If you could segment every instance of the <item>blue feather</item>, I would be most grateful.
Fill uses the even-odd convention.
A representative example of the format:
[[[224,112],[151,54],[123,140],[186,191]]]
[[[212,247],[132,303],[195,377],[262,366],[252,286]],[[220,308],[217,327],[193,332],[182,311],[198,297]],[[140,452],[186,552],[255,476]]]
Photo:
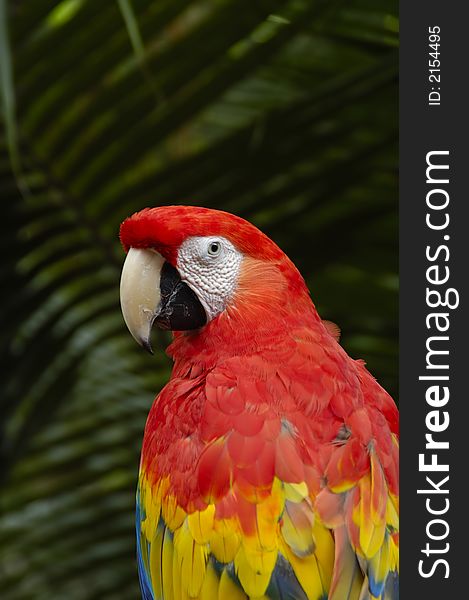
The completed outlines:
[[[384,593],[384,600],[399,600],[399,574],[395,571],[391,571],[388,575],[386,582]]]
[[[266,595],[273,600],[308,600],[306,595],[297,578],[290,563],[279,553],[277,560],[269,585],[266,592]]]
[[[143,600],[155,600],[153,594],[149,574],[146,570],[142,555],[141,542],[141,523],[144,518],[141,507],[139,494],[137,491],[136,506],[136,527],[137,549],[137,554],[138,572],[142,596]],[[150,549],[147,546],[148,554]]]

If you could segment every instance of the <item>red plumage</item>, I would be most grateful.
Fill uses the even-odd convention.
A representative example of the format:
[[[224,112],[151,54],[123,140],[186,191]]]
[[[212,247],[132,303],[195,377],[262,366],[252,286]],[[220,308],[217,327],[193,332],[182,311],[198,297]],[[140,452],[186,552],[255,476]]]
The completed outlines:
[[[368,558],[367,549],[372,547],[380,531],[365,531],[369,520],[384,521],[388,494],[398,496],[398,414],[395,404],[360,362],[351,359],[338,343],[338,330],[319,318],[302,277],[293,264],[273,242],[253,226],[238,217],[208,209],[178,206],[147,209],[123,222],[120,239],[125,247],[153,247],[177,268],[177,249],[186,238],[197,235],[222,235],[231,241],[245,256],[233,302],[200,331],[176,333],[167,353],[174,359],[172,377],[155,402],[148,417],[142,452],[142,470],[152,482],[169,479],[171,493],[184,511],[203,510],[208,504],[216,504],[216,519],[236,515],[246,535],[254,535],[257,503],[270,496],[275,479],[291,485],[306,482],[310,504],[291,506],[291,519],[297,519],[299,529],[313,525],[312,510],[325,526],[336,531],[336,572],[331,589],[341,589],[337,581],[346,552],[340,545],[347,538],[356,554]],[[395,535],[391,525],[387,533]]]
[[[138,212],[123,222],[120,232],[120,238],[126,252],[130,247],[141,248],[155,248],[168,260],[174,265],[177,251],[183,241],[189,237],[200,235],[220,235],[230,239],[244,252],[249,255],[255,255],[266,260],[275,260],[285,256],[275,243],[255,227],[240,217],[221,211],[215,211],[201,207],[179,206],[148,208]]]

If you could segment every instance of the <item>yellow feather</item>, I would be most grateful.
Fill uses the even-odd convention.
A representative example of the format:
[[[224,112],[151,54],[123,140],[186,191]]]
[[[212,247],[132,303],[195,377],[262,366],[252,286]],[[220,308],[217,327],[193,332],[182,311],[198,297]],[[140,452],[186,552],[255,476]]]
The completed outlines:
[[[162,505],[162,515],[165,522],[171,531],[174,531],[180,527],[186,517],[185,511],[179,506],[175,497],[171,495],[167,495],[163,500]]]
[[[293,553],[287,544],[283,543],[281,551],[290,563],[299,582],[309,600],[318,600],[326,596],[328,590],[326,586],[328,582],[323,580],[322,573],[315,555],[313,554],[300,558]]]
[[[212,533],[210,537],[210,550],[217,560],[223,563],[227,563],[233,561],[240,545],[240,537],[235,528],[236,526],[234,520],[214,520]]]
[[[246,544],[253,545],[259,550],[275,551],[278,547],[278,522],[284,508],[284,493],[279,481],[277,486],[274,482],[271,496],[266,499],[256,506],[256,522],[257,528],[256,535],[251,537],[245,536],[244,541]]]
[[[142,539],[142,548],[143,548],[145,544],[143,542],[151,541],[151,535],[152,537],[151,530],[152,528],[149,520],[147,519],[143,519],[140,523],[141,532],[144,539]]]
[[[302,482],[297,484],[293,483],[284,483],[285,496],[286,500],[296,502],[300,502],[309,495],[307,484],[304,482]]]
[[[183,593],[187,593],[191,597],[197,597],[201,589],[205,575],[206,569],[208,550],[206,545],[197,544],[191,534],[186,520],[181,527],[174,532],[173,543],[177,566],[181,579],[181,589]],[[173,569],[175,564],[173,561]]]
[[[365,556],[370,559],[379,551],[382,546],[384,540],[386,528],[384,521],[380,525],[374,526],[372,535],[370,539],[368,548],[367,548]]]
[[[215,505],[210,505],[203,511],[197,511],[189,515],[187,519],[190,532],[195,541],[200,544],[204,544],[208,542],[212,533],[215,510]]]
[[[140,482],[140,501],[145,514],[145,518],[142,522],[142,532],[149,542],[151,542],[156,532],[160,516],[160,505],[159,500],[146,477],[141,477]]]
[[[370,544],[374,529],[374,525],[371,517],[370,508],[370,493],[371,479],[369,474],[367,474],[359,481],[360,499],[358,506],[359,510],[359,539],[362,552],[367,556],[367,551]],[[354,513],[358,509],[354,508]]]
[[[399,548],[391,537],[390,537],[389,541],[390,553],[390,570],[395,571],[399,571]]]
[[[371,487],[370,492],[371,495],[370,500],[370,510],[373,521],[375,524],[380,525],[385,517],[386,511],[386,505],[388,496],[387,491],[387,486],[384,480],[382,469],[375,452],[372,452],[370,458]],[[373,500],[375,497],[377,484],[379,490],[379,483],[381,483],[382,494],[379,494],[378,499],[378,506],[375,508]]]
[[[221,575],[218,593],[218,600],[247,600],[246,594],[242,591],[240,587],[233,581],[225,570],[224,570]],[[216,600],[216,596],[212,599]]]
[[[179,566],[177,562],[177,557],[174,552],[173,557],[172,573],[173,591],[173,600],[181,600],[182,596],[181,591],[181,578],[179,570]]]
[[[200,591],[199,600],[216,600],[218,597],[218,593],[220,581],[211,563],[208,563],[204,580]]]
[[[150,567],[150,576],[154,594],[158,597],[163,595],[161,565],[162,567],[162,550],[165,528],[161,526],[157,530],[156,535],[151,544],[149,565]]]
[[[376,581],[381,582],[385,580],[390,569],[390,549],[389,538],[387,535],[379,552],[371,559],[369,563],[373,576]]]
[[[281,531],[284,539],[297,556],[304,556],[313,552],[315,545],[313,535],[313,530],[314,514],[311,505],[304,500],[299,502],[286,501],[282,519]]]
[[[315,541],[315,554],[317,559],[321,577],[325,588],[329,590],[331,582],[335,557],[335,546],[331,531],[322,524],[316,514],[313,530],[313,537]]]
[[[162,553],[162,584],[165,600],[173,600],[173,544],[170,533],[166,529],[164,537]]]
[[[269,583],[277,558],[277,550],[271,551],[257,551],[243,544],[236,555],[234,563],[236,572],[243,588],[249,596],[258,597],[264,594]]]
[[[347,491],[356,485],[356,481],[351,481],[343,479],[341,482],[334,486],[329,486],[330,490],[337,494],[346,492]]]
[[[155,484],[151,484],[149,480],[147,480],[146,486],[152,489],[152,503],[154,508],[161,512],[161,508],[163,503],[163,499],[168,495],[171,485],[169,480],[169,476],[161,479]]]
[[[397,504],[392,494],[389,494],[387,499],[386,512],[386,523],[390,525],[395,531],[399,530],[399,517],[398,513]]]
[[[359,537],[361,550],[366,558],[370,558],[374,556],[381,546],[383,542],[385,531],[385,520],[383,515],[380,523],[376,523],[372,515],[371,498],[371,478],[368,473],[359,482],[360,491],[359,514],[359,524],[360,530]]]

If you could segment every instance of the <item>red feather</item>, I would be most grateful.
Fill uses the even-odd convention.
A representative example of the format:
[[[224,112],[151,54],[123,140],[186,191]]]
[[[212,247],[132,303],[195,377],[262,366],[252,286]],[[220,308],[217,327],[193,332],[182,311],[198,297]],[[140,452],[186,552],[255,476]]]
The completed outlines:
[[[295,536],[311,526],[320,537],[323,527],[331,528],[336,536],[335,572],[332,577],[332,598],[342,593],[341,572],[349,577],[348,589],[356,589],[363,577],[360,570],[379,545],[399,543],[394,524],[386,524],[387,512],[395,523],[394,505],[398,490],[398,412],[391,398],[372,377],[361,361],[352,360],[337,342],[338,330],[320,320],[304,282],[294,265],[271,240],[246,221],[229,214],[195,207],[162,207],[143,211],[126,220],[121,227],[121,240],[126,250],[131,246],[154,248],[176,266],[178,246],[191,235],[222,235],[230,239],[244,255],[236,292],[229,307],[199,331],[176,333],[167,353],[175,360],[172,378],[157,398],[148,416],[142,451],[142,472],[154,487],[164,480],[168,497],[185,512],[204,509],[211,502],[215,521],[234,519],[239,529],[233,535],[247,536],[255,551],[264,517],[258,511],[264,503],[272,502],[273,528],[282,523],[286,538],[299,557],[314,551],[313,535]],[[288,513],[282,522],[279,513],[298,493],[302,507],[288,504]],[[333,539],[328,531],[324,540]]]
[[[203,500],[209,503],[214,502],[226,495],[230,489],[231,477],[231,463],[226,446],[222,438],[208,446],[202,453],[199,459],[197,469],[199,489]]]

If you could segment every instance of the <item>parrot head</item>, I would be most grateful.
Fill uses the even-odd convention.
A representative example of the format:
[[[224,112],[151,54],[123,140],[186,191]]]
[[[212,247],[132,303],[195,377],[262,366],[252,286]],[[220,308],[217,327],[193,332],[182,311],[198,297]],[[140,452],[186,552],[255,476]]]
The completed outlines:
[[[120,229],[120,240],[127,254],[122,272],[120,290],[122,312],[128,329],[137,342],[151,352],[150,336],[153,325],[175,332],[194,332],[211,326],[243,322],[243,329],[258,329],[300,311],[312,314],[312,304],[305,282],[294,265],[275,243],[253,225],[240,217],[221,211],[193,206],[167,206],[146,209],[134,214],[123,222]]]

